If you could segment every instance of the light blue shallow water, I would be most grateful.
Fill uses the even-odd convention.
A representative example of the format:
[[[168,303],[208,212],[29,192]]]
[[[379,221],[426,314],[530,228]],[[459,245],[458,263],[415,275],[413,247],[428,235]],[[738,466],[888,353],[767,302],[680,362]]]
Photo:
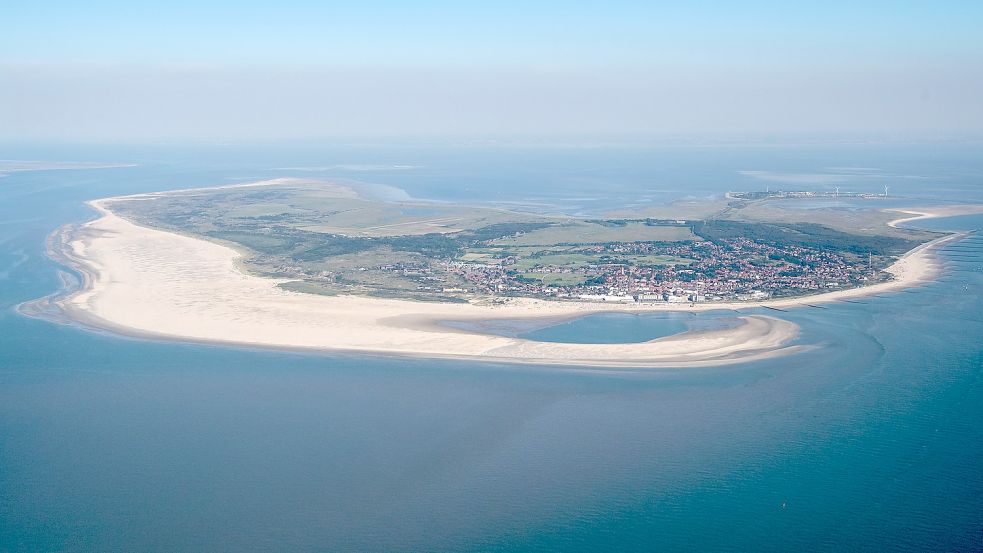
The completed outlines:
[[[614,313],[601,313],[555,324],[526,332],[517,333],[517,337],[546,342],[594,343],[599,344],[624,343],[640,343],[688,331],[699,331],[731,327],[738,323],[733,311],[695,312],[674,312],[638,314]]]
[[[704,330],[731,326],[737,322],[732,311],[722,313],[678,313],[674,312],[639,314],[617,313],[599,313],[572,319],[500,319],[485,321],[443,321],[444,326],[470,331],[548,342],[561,342],[597,344],[626,343],[639,343],[691,330]]]
[[[322,356],[126,339],[19,316],[13,306],[59,288],[55,266],[43,256],[43,239],[58,224],[91,216],[80,201],[105,195],[212,184],[275,174],[274,167],[374,162],[371,153],[333,152],[237,164],[231,154],[173,150],[117,152],[118,156],[150,163],[138,168],[13,174],[0,180],[0,551],[150,551],[507,550],[511,551],[684,550],[782,551],[795,550],[966,551],[983,549],[983,311],[979,293],[983,273],[972,249],[983,249],[979,234],[943,254],[946,270],[940,280],[913,290],[820,309],[798,309],[780,315],[802,325],[801,342],[820,345],[808,353],[754,364],[702,369],[643,371],[588,371],[357,356]],[[955,149],[913,159],[910,152],[853,153],[848,163],[868,167],[903,161],[943,190],[981,196],[980,157]],[[707,189],[728,189],[726,175],[745,169],[814,171],[830,152],[802,151],[772,166],[766,160],[705,156],[724,168],[699,174]],[[483,165],[458,158],[443,166],[433,151],[426,171],[463,183]],[[637,179],[615,179],[626,196],[644,196],[646,181],[660,181],[657,163],[639,163]],[[601,178],[628,172],[622,165],[637,154],[623,152],[593,164]],[[562,153],[513,157],[544,174]],[[983,228],[983,217],[924,222],[939,228]],[[419,192],[440,190],[404,175],[386,183]],[[37,150],[62,159],[94,159],[91,152]],[[639,328],[620,319],[619,337],[629,339]],[[669,331],[672,320],[662,320],[641,334]],[[588,320],[570,334],[599,332]],[[29,150],[0,154],[0,158],[29,157]],[[508,169],[485,177],[509,181]],[[412,164],[395,154],[384,161]]]

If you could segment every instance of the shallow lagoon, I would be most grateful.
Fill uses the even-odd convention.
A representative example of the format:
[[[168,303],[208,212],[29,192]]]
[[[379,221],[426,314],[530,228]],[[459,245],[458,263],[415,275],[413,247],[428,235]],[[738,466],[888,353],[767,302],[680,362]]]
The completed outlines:
[[[461,330],[521,338],[537,341],[596,344],[640,343],[690,331],[712,330],[733,327],[740,322],[735,318],[736,312],[729,310],[720,311],[633,313],[602,312],[574,318],[550,319],[501,319],[481,321],[442,321],[443,325]]]

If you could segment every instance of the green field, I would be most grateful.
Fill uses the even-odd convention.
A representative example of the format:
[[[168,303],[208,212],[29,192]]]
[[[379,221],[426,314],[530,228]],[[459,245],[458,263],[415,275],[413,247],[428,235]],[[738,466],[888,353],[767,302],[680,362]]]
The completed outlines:
[[[571,267],[581,267],[597,261],[598,257],[589,255],[573,253],[569,254],[544,255],[539,257],[522,257],[515,263],[514,268],[521,271],[531,269],[535,267],[546,266]]]
[[[320,211],[310,225],[298,220],[297,228],[314,232],[355,236],[378,237],[420,235],[432,233],[449,234],[498,224],[543,221],[541,217],[510,212],[496,209],[409,203],[394,204],[360,200],[343,200],[335,203],[331,212]]]
[[[232,218],[265,218],[283,215],[300,216],[309,213],[309,210],[303,209],[283,203],[261,203],[237,205],[231,208],[228,212],[228,216]]]
[[[494,255],[489,253],[481,253],[470,251],[462,255],[459,259],[463,261],[482,262],[492,262],[496,259]]]
[[[699,240],[687,226],[657,226],[634,222],[621,225],[612,225],[583,221],[569,221],[527,233],[494,241],[493,244],[504,246],[552,246],[564,244],[596,244],[616,242],[647,242],[654,241],[665,242]]]

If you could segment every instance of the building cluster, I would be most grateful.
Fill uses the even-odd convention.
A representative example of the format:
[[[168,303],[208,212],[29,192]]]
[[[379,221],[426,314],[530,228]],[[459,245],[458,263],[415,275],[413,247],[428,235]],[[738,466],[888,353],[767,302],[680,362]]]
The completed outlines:
[[[755,191],[727,192],[726,196],[728,199],[751,200],[774,199],[815,198],[849,198],[872,199],[883,198],[887,197],[887,187],[884,194],[864,192],[841,192],[837,187],[834,191],[824,190],[813,191],[805,190],[777,190]]]
[[[700,242],[673,244],[645,243],[617,243],[584,247],[580,253],[591,254],[598,262],[581,266],[538,265],[529,270],[540,278],[531,278],[513,268],[515,259],[507,257],[490,262],[455,261],[446,263],[443,268],[470,283],[469,291],[477,293],[566,298],[612,302],[684,302],[754,300],[776,296],[804,294],[825,289],[858,286],[870,277],[867,265],[859,261],[851,263],[840,254],[792,245],[772,245],[739,238],[718,243]],[[690,260],[682,264],[643,264],[631,260],[655,255]]]
[[[829,289],[853,287],[864,284],[872,275],[869,264],[860,258],[850,260],[838,252],[787,244],[773,244],[742,238],[724,240],[662,243],[658,242],[629,242],[585,245],[564,254],[577,253],[590,261],[577,265],[550,265],[551,251],[541,252],[542,263],[536,263],[537,256],[519,258],[503,248],[501,257],[470,261],[427,259],[362,267],[340,272],[278,264],[272,270],[277,274],[298,276],[310,281],[352,286],[377,279],[371,275],[387,274],[415,284],[417,290],[424,293],[555,298],[602,302],[677,303],[759,300],[777,296],[801,295]]]

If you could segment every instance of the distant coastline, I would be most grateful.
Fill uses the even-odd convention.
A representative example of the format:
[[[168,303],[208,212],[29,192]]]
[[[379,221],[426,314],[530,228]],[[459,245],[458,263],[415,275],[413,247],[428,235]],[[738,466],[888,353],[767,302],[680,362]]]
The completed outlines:
[[[909,251],[886,270],[894,276],[893,280],[863,287],[768,301],[682,304],[615,304],[511,298],[500,304],[449,304],[351,296],[319,296],[278,289],[280,281],[245,274],[237,268],[238,253],[231,248],[193,237],[140,226],[114,214],[107,206],[114,198],[89,202],[102,216],[91,222],[61,229],[49,241],[50,255],[76,269],[83,278],[77,290],[31,303],[21,311],[56,313],[85,325],[133,336],[302,350],[364,352],[437,358],[475,359],[484,361],[607,367],[674,367],[715,365],[742,362],[795,353],[809,346],[790,345],[799,330],[792,322],[760,315],[738,315],[742,323],[734,328],[709,331],[691,331],[639,344],[591,344],[549,343],[464,331],[441,325],[441,321],[534,318],[573,318],[601,312],[639,313],[665,311],[738,310],[759,307],[782,309],[840,301],[893,291],[933,279],[941,270],[933,253],[936,248],[963,235],[952,233]],[[923,210],[891,222],[896,223],[937,214]]]

